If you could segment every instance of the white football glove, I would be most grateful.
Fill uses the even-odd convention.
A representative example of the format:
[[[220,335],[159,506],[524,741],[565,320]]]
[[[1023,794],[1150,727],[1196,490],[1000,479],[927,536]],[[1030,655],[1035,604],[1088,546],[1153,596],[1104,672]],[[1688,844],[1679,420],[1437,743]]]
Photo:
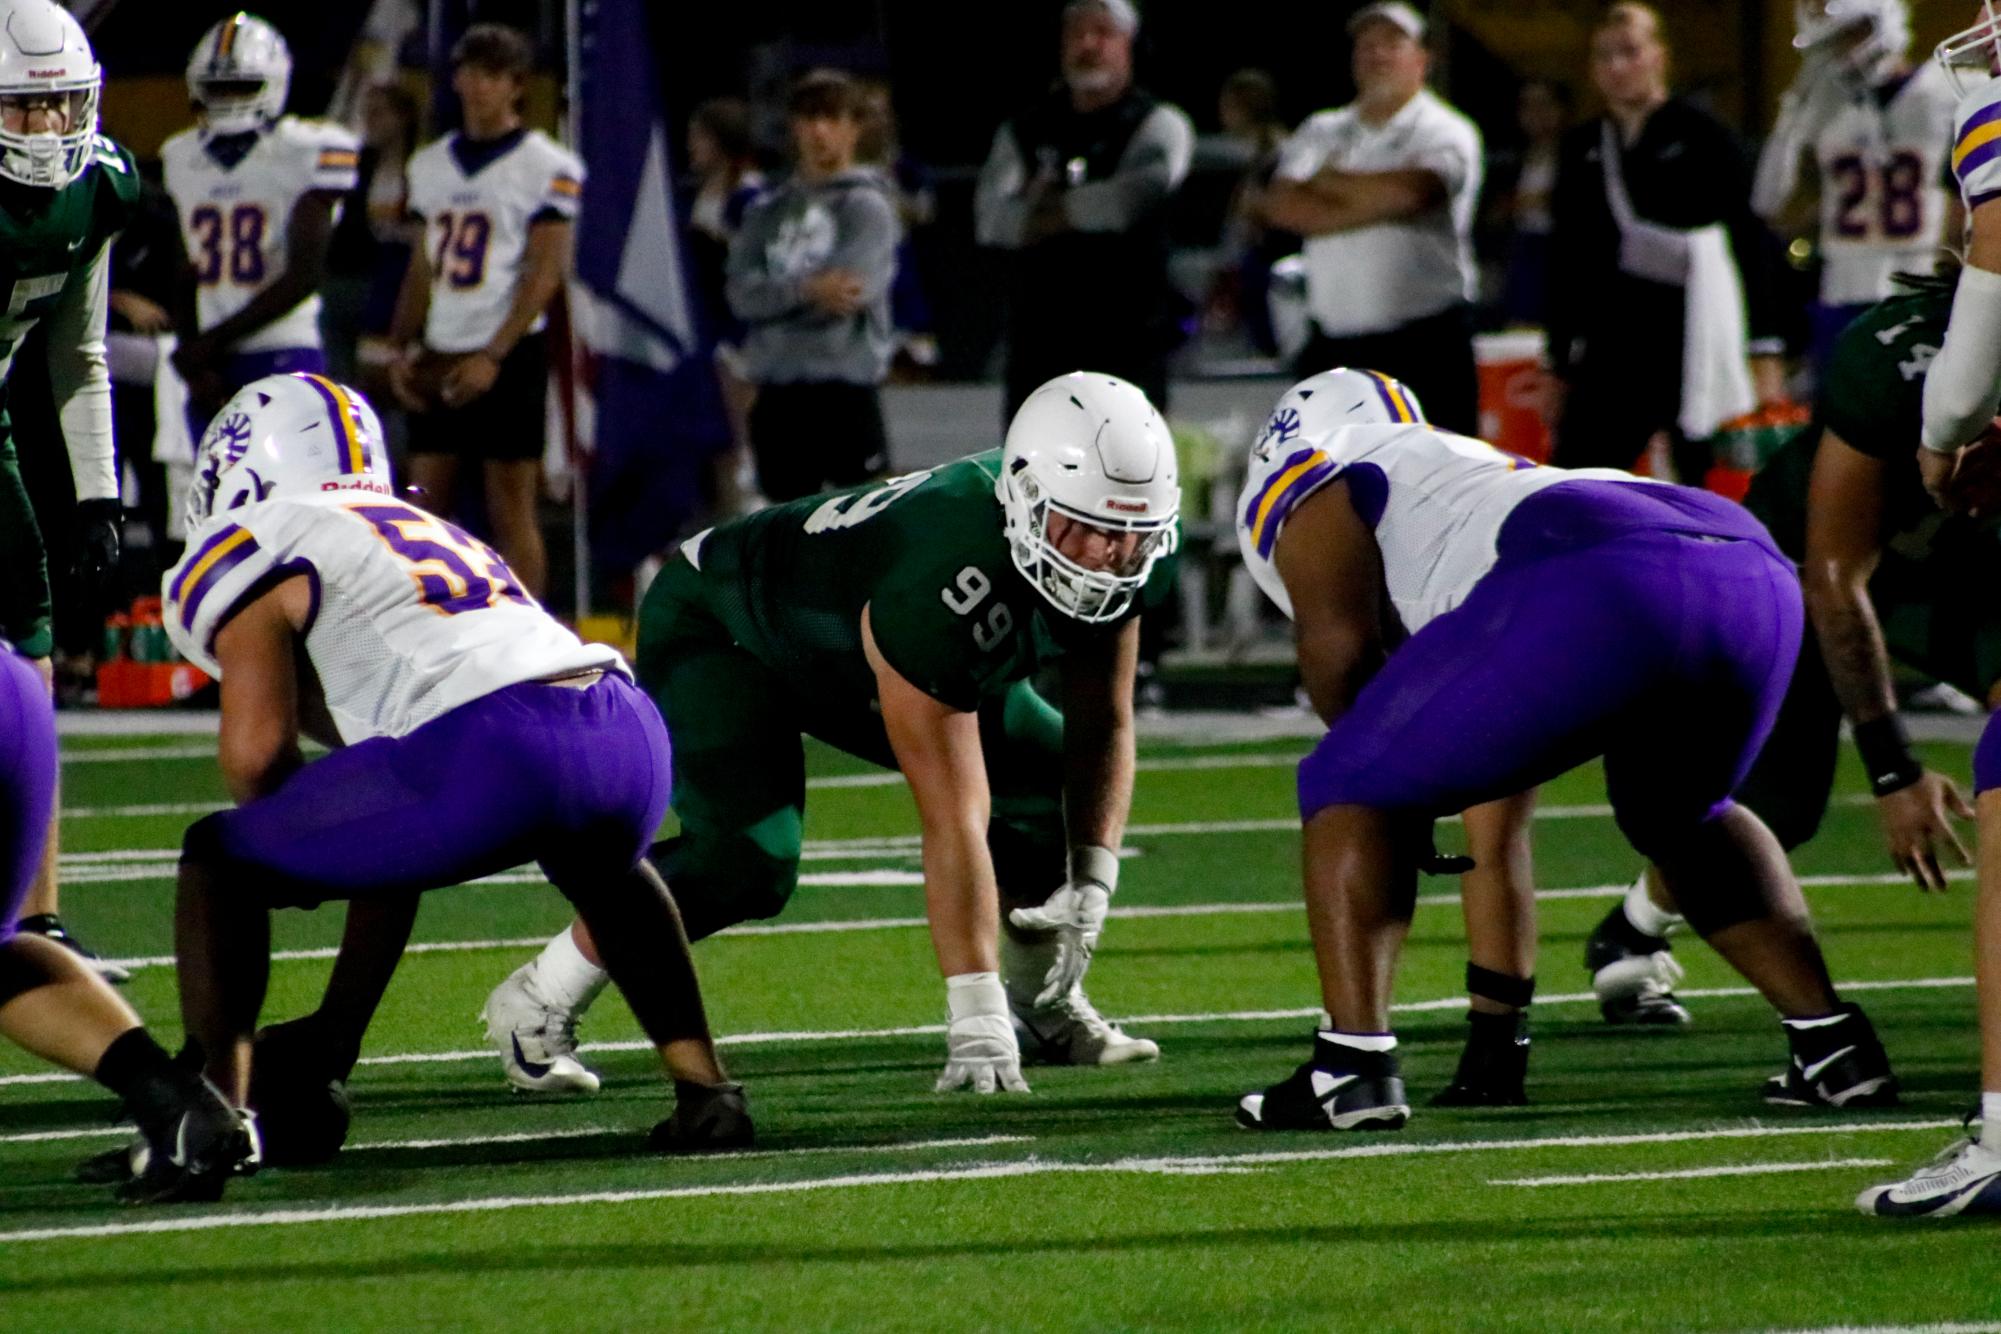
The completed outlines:
[[[1057,933],[1057,956],[1035,1001],[1038,1006],[1049,1005],[1082,982],[1109,911],[1109,900],[1115,888],[1118,866],[1116,854],[1100,847],[1077,848],[1072,857],[1072,878],[1040,906],[1012,910],[1008,918],[1016,927],[1029,930],[1050,930]]]
[[[980,1094],[1030,1091],[1021,1073],[1019,1048],[1004,990],[995,972],[958,975],[947,979],[949,1018],[947,1031],[948,1059],[934,1091],[947,1092],[967,1087]]]

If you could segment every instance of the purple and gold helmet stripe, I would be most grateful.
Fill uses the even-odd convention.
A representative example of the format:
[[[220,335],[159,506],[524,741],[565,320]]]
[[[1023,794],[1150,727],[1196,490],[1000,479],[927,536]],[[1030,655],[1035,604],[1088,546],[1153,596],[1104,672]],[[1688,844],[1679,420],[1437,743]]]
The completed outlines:
[[[201,603],[212,589],[236,566],[259,551],[258,544],[249,530],[234,524],[227,524],[201,547],[187,566],[172,595],[172,600],[179,607],[183,623],[193,626]]]
[[[343,475],[359,475],[368,473],[370,464],[367,441],[359,429],[359,415],[353,400],[341,385],[320,375],[301,372],[296,376],[312,386],[326,402],[339,442],[338,456],[339,470]]]
[[[1969,118],[1960,130],[1952,157],[1952,166],[1956,175],[1961,179],[2001,154],[2001,101],[1984,107]]]
[[[229,58],[237,32],[247,17],[247,12],[240,11],[225,21],[218,34],[217,45],[213,60],[218,63]]]
[[[1261,557],[1269,559],[1278,533],[1292,507],[1338,471],[1336,465],[1318,450],[1309,449],[1297,452],[1288,458],[1285,465],[1271,476],[1253,499],[1244,516],[1255,547]]]
[[[1362,372],[1371,377],[1380,396],[1396,422],[1407,423],[1421,422],[1423,418],[1412,406],[1409,397],[1400,382],[1382,373],[1370,369]]]

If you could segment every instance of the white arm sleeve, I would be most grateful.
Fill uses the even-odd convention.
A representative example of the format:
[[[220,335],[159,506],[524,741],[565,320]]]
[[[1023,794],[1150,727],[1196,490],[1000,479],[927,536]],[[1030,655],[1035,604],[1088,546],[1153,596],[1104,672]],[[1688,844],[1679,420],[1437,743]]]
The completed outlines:
[[[49,318],[48,371],[79,500],[111,498],[119,495],[114,460],[110,380],[106,356],[110,252],[108,242],[94,259],[81,282],[67,286]]]
[[[1929,450],[1951,453],[1972,440],[1990,425],[2001,402],[2001,274],[1969,265],[1961,272],[1942,349],[1930,364],[1924,388],[1922,445]]]

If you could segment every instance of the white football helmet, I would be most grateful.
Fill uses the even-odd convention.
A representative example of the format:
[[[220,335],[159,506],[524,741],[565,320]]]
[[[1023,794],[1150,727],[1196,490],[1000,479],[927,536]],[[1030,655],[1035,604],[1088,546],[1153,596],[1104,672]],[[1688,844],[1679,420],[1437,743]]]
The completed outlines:
[[[996,491],[1004,512],[1005,531],[1014,565],[1057,610],[1084,623],[1103,623],[1122,617],[1145,584],[1157,559],[1175,548],[1180,494],[1175,444],[1163,419],[1138,387],[1106,374],[1074,371],[1043,384],[1022,403],[1007,432]],[[1132,554],[1117,569],[1096,570],[1068,558],[1048,537],[1051,512],[1105,531],[1140,534]]]
[[[1792,46],[1805,54],[1829,49],[1859,28],[1867,28],[1855,46],[1840,57],[1841,66],[1858,78],[1872,84],[1886,76],[1905,55],[1911,39],[1910,18],[1906,0],[1795,0],[1796,30]]]
[[[241,390],[215,415],[202,439],[186,507],[187,530],[191,533],[211,517],[278,494],[318,493],[352,489],[394,495],[387,445],[378,416],[360,392],[319,375],[302,373],[262,377]]]
[[[189,100],[200,112],[202,137],[259,131],[283,114],[293,61],[283,37],[269,22],[241,11],[212,27],[200,41],[191,56],[186,75]]]
[[[1993,0],[1982,0],[1982,17],[1978,22],[1939,43],[1935,50],[1935,59],[1944,70],[1958,95],[1963,97],[1975,87],[2001,72],[2001,15],[1997,15]]]
[[[0,176],[30,186],[59,190],[82,174],[90,160],[97,128],[101,71],[81,26],[71,14],[51,0],[0,0],[0,106],[28,101],[58,103],[66,118],[64,130],[33,133],[9,131],[0,123]]]
[[[1338,368],[1316,374],[1296,384],[1278,401],[1252,448],[1267,453],[1302,437],[1314,438],[1345,425],[1428,424],[1416,395],[1400,381],[1374,370]]]

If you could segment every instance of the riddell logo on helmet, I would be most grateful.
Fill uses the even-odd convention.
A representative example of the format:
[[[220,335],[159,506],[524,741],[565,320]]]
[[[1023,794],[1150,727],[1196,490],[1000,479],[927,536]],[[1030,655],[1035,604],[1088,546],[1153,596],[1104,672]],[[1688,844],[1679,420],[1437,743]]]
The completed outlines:
[[[1122,513],[1145,514],[1150,512],[1150,504],[1144,501],[1134,502],[1121,500],[1114,498],[1107,498],[1104,503],[1107,510]]]
[[[59,69],[32,69],[27,72],[28,77],[35,78],[51,78],[62,77],[67,74],[68,70],[57,68]]]
[[[393,488],[377,479],[371,478],[357,477],[340,481],[326,481],[321,483],[319,489],[324,492],[353,489],[363,490],[380,494],[393,495]]]

